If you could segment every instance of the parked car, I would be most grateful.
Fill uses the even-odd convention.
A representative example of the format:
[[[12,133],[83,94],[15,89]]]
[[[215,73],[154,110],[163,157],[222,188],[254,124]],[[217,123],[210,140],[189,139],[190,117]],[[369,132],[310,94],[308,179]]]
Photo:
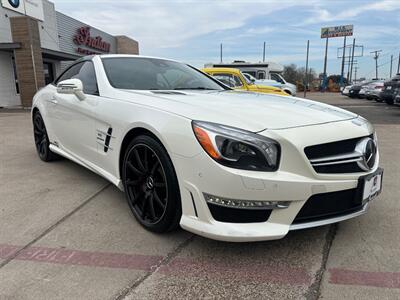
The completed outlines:
[[[365,80],[356,84],[352,85],[349,91],[349,97],[354,98],[365,98],[365,94],[368,86],[369,84],[374,82],[374,80],[369,80],[367,81]]]
[[[276,87],[282,89],[282,84],[274,80],[271,80],[267,79],[261,80],[257,79],[250,74],[242,72],[243,76],[249,81],[253,83],[258,85],[271,86]]]
[[[143,227],[158,233],[169,231],[179,226],[187,230],[209,238],[227,241],[249,241],[279,239],[287,235],[289,231],[334,223],[358,216],[366,212],[370,201],[381,192],[383,172],[379,167],[379,154],[375,131],[372,125],[362,117],[339,108],[305,99],[236,91],[191,66],[171,60],[130,55],[95,55],[80,59],[67,68],[54,82],[39,90],[33,98],[32,115],[34,141],[39,158],[47,162],[63,156],[104,177],[124,192],[132,213]]]
[[[379,96],[384,86],[384,81],[382,80],[378,81],[374,81],[365,86],[365,98],[368,100],[376,100],[377,102],[381,102],[380,98]]]
[[[357,98],[359,97],[359,93],[362,88],[362,85],[356,84],[358,85],[353,85],[349,90],[349,95],[347,95],[351,98]]]
[[[394,100],[394,104],[399,105],[400,105],[400,91],[399,89],[395,95]]]
[[[288,82],[285,79],[281,74],[275,73],[270,73],[270,78],[282,84],[282,89],[287,93],[293,96],[296,96],[297,94],[297,89],[296,85]]]
[[[249,80],[243,75],[239,69],[229,68],[203,68],[202,71],[213,77],[218,80],[230,87],[239,90],[243,90],[261,93],[275,94],[285,96],[289,95],[281,89],[276,87],[260,85],[256,84]]]
[[[342,91],[341,90],[342,95],[349,96],[349,92],[352,86],[353,85],[347,85],[349,86],[345,86]]]
[[[394,105],[394,98],[396,94],[396,93],[400,88],[400,74],[398,74],[392,78],[384,83],[384,86],[381,93],[380,94],[380,99],[390,105]]]
[[[297,93],[297,89],[296,85],[288,82],[286,80],[281,74],[284,69],[282,65],[272,62],[264,62],[254,63],[243,61],[239,61],[237,60],[232,63],[205,64],[205,68],[234,68],[251,75],[259,80],[273,80],[281,84],[282,84],[282,89],[287,93],[295,97]]]

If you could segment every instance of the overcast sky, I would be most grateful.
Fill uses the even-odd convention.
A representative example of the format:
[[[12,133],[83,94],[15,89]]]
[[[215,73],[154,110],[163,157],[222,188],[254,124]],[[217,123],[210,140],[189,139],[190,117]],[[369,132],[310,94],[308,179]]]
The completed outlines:
[[[219,1],[202,0],[192,1],[112,0],[83,1],[73,0],[53,0],[57,10],[114,35],[121,34],[129,36],[139,41],[141,54],[171,58],[183,61],[201,67],[208,62],[219,62],[219,44],[223,43],[224,62],[230,62],[234,60],[244,60],[255,62],[262,60],[263,41],[267,42],[266,60],[279,62],[283,64],[295,63],[299,66],[305,66],[306,42],[310,39],[310,66],[322,73],[325,44],[325,40],[320,39],[320,27],[354,24],[354,37],[358,45],[364,45],[364,57],[357,59],[359,70],[357,77],[364,76],[370,78],[375,76],[375,63],[369,51],[382,50],[379,60],[379,77],[389,77],[390,55],[394,55],[393,69],[397,69],[397,65],[400,48],[400,0],[366,1],[333,1],[311,0],[247,1],[243,0]],[[337,57],[337,48],[343,46],[343,38],[333,38],[329,40],[328,61],[328,74],[340,73],[340,61]]]

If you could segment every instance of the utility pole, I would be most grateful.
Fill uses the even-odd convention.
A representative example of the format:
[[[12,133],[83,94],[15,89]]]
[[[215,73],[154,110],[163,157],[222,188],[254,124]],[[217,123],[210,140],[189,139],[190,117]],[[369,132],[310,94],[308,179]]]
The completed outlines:
[[[357,79],[357,72],[358,68],[356,65],[354,69],[355,71],[354,80],[356,83]]]
[[[263,62],[265,62],[266,47],[266,43],[264,40],[263,47]]]
[[[305,76],[304,93],[304,97],[305,99],[306,95],[308,84],[308,68],[309,52],[309,39],[307,42],[307,47],[306,64]]]
[[[221,42],[220,47],[220,63],[224,62],[223,61],[223,47]]]
[[[341,71],[340,86],[343,86],[344,82],[344,66],[345,62],[346,46],[346,36],[344,36],[344,42],[343,49],[342,60]]]
[[[354,57],[355,43],[355,37],[353,40],[352,50],[351,61],[350,72],[350,76],[348,78],[348,83],[350,84],[352,78],[353,68]]]
[[[374,78],[378,79],[378,63],[379,53],[383,51],[381,50],[376,50],[369,53],[374,53],[374,57],[373,58],[375,59],[376,71],[376,77]]]
[[[398,65],[397,70],[397,74],[399,74],[400,72],[400,53],[399,51]]]
[[[328,38],[327,36],[326,41],[325,55],[324,64],[323,80],[323,84],[322,87],[324,92],[326,88],[325,83],[326,85],[326,82],[327,72],[326,74],[327,66],[327,60],[328,44]]]
[[[391,55],[390,66],[390,79],[392,76],[392,67],[393,59],[393,55]]]

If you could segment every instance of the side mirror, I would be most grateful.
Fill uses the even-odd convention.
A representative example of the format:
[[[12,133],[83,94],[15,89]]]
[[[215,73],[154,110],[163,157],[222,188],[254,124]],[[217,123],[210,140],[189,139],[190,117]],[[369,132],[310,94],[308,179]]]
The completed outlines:
[[[59,82],[57,85],[57,92],[61,94],[68,94],[72,95],[73,94],[81,101],[85,99],[85,95],[83,92],[83,84],[81,80],[79,79],[70,79]]]

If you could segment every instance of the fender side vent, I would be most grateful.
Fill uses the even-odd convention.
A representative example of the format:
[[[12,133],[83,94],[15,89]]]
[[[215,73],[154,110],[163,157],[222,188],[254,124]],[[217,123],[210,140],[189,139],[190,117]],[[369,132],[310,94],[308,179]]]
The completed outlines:
[[[108,151],[111,138],[112,134],[112,129],[113,128],[109,127],[107,133],[107,135],[105,141],[104,148],[104,152],[107,153]]]

